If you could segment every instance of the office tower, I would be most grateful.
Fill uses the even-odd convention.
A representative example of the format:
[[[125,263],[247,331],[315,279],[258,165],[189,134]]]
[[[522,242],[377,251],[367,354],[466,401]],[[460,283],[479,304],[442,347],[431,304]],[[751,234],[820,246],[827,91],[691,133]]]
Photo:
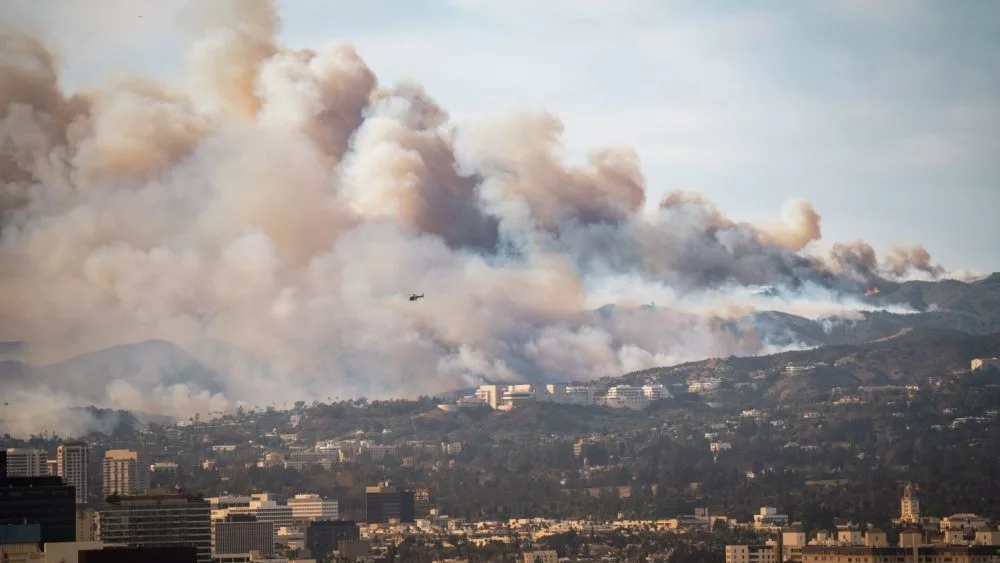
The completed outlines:
[[[388,481],[379,485],[366,488],[366,522],[371,523],[388,523],[392,522],[411,523],[415,521],[415,501],[413,492],[391,485]]]
[[[294,520],[292,507],[286,504],[283,496],[270,493],[257,493],[247,497],[216,497],[208,499],[213,511],[212,515],[213,519],[223,518],[227,515],[253,515],[257,521],[273,522],[276,528],[293,524]]]
[[[89,449],[86,443],[78,441],[69,441],[59,445],[57,451],[57,466],[58,476],[62,478],[63,482],[75,488],[77,504],[85,504],[88,498]]]
[[[100,540],[107,544],[120,544],[132,547],[157,547],[192,546],[197,549],[199,563],[208,563],[211,559],[211,527],[209,502],[201,498],[152,491],[143,495],[109,497],[99,510]]]
[[[45,452],[37,449],[15,448],[6,449],[7,465],[5,474],[9,477],[34,477],[45,476],[47,472],[47,456]]]
[[[292,515],[295,520],[315,521],[320,520],[337,520],[339,516],[339,504],[337,500],[325,499],[316,494],[296,494],[295,497],[288,500],[288,504],[292,509]]]
[[[105,452],[103,463],[103,488],[105,497],[113,495],[135,495],[141,493],[149,487],[148,468],[138,453],[130,450],[109,450]]]
[[[414,515],[416,519],[426,519],[430,514],[432,506],[432,500],[429,489],[422,487],[414,490],[414,505],[415,511]]]
[[[360,528],[354,521],[317,521],[310,523],[306,529],[305,540],[305,545],[313,557],[319,560],[326,559],[333,550],[337,549],[339,542],[345,541],[356,540],[360,538]]]
[[[228,558],[249,557],[251,552],[258,552],[262,555],[270,557],[274,552],[274,536],[275,530],[273,522],[258,521],[253,515],[228,515],[224,519],[212,521],[212,552],[213,558]]]
[[[40,525],[41,542],[70,542],[75,540],[75,492],[73,487],[65,485],[59,477],[10,477],[0,476],[0,522],[14,522]]]

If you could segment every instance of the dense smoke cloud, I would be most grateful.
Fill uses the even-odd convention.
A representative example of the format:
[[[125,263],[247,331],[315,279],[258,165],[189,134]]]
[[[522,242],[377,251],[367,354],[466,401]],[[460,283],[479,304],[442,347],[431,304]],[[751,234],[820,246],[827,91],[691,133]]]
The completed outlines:
[[[177,344],[198,362],[163,341],[12,375],[0,382],[11,407],[5,427],[20,432],[68,424],[55,406],[90,404],[183,416],[268,401],[358,395],[400,397],[459,388],[485,380],[583,380],[692,359],[773,351],[766,334],[730,330],[728,322],[755,309],[723,298],[703,307],[618,308],[594,311],[592,280],[626,275],[680,294],[721,296],[728,288],[767,285],[854,295],[881,277],[943,274],[921,246],[895,250],[881,263],[866,242],[835,246],[831,257],[817,255],[821,218],[807,201],[790,201],[777,221],[761,226],[734,221],[696,192],[672,192],[653,213],[645,213],[645,181],[634,150],[595,150],[583,166],[565,162],[561,155],[562,123],[550,114],[528,114],[459,125],[418,84],[381,85],[352,47],[334,42],[317,51],[289,50],[274,43],[280,20],[267,0],[198,0],[181,12],[180,20],[191,37],[191,87],[177,90],[142,77],[120,79],[70,96],[60,90],[57,58],[40,39],[9,28],[0,35],[0,340],[28,342],[20,358],[42,365],[120,344],[156,339]],[[425,300],[409,302],[409,292],[427,293]]]

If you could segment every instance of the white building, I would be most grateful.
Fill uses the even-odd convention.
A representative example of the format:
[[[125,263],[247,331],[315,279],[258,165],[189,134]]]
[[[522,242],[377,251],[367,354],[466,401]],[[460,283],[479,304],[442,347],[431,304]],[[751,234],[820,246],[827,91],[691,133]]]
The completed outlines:
[[[569,386],[565,383],[555,383],[551,384],[546,384],[544,387],[545,392],[551,401],[562,403],[566,402],[566,391]]]
[[[115,495],[134,495],[139,494],[149,488],[149,478],[148,467],[141,459],[139,453],[128,450],[107,450],[104,455],[103,466],[103,492],[105,497]]]
[[[383,459],[387,456],[398,456],[398,446],[394,445],[382,445],[367,441],[362,441],[359,447],[359,454],[366,454],[374,461],[378,461]]]
[[[778,513],[776,507],[760,507],[759,513],[754,515],[754,528],[757,530],[779,530],[788,526],[789,517],[787,515]]]
[[[57,451],[57,469],[58,475],[67,484],[75,487],[76,504],[86,504],[88,497],[89,450],[86,443],[78,441],[69,441],[59,445]]]
[[[223,520],[230,515],[254,515],[258,521],[267,522],[273,522],[275,527],[286,526],[291,526],[294,521],[292,505],[280,504],[273,500],[263,500],[251,499],[248,506],[231,506],[227,508],[212,511],[212,520]]]
[[[688,385],[688,392],[693,393],[716,390],[721,386],[722,380],[719,378],[706,378],[704,379],[690,381]]]
[[[35,477],[47,475],[47,455],[45,451],[36,449],[16,448],[6,449],[7,461],[6,477]]]
[[[234,507],[249,507],[252,499],[250,496],[226,495],[228,496],[212,497],[206,499],[209,503],[212,511],[222,510]]]
[[[608,407],[642,409],[649,405],[650,400],[645,394],[643,388],[624,385],[617,385],[609,388],[602,402]]]
[[[988,519],[971,513],[958,513],[941,519],[940,524],[941,531],[954,530],[982,530],[988,528]]]
[[[257,467],[265,470],[277,467],[285,467],[285,460],[283,455],[274,451],[270,451],[265,453],[257,463]]]
[[[573,386],[563,383],[555,383],[540,385],[524,384],[498,385],[494,384],[482,385],[477,389],[474,399],[470,397],[468,401],[474,401],[478,404],[487,404],[497,410],[508,410],[530,401],[541,401],[568,404],[575,404],[586,405],[595,404],[595,392],[592,387],[584,386]]]
[[[150,465],[149,469],[151,473],[160,473],[175,474],[178,472],[179,466],[177,462],[167,461],[163,462],[157,462]]]
[[[503,392],[500,404],[497,408],[499,410],[510,410],[526,403],[535,401],[539,399],[538,391],[531,385],[513,385]],[[542,396],[543,401],[548,398],[547,393]]]
[[[461,409],[462,408],[476,408],[481,407],[488,404],[487,402],[480,398],[476,396],[460,397],[456,402],[456,406]]]
[[[820,364],[791,362],[786,364],[782,370],[782,375],[791,376],[801,375],[812,371],[817,368]]]
[[[837,528],[837,543],[842,546],[859,546],[864,544],[864,536],[861,530],[852,525],[845,525]]]
[[[339,517],[339,504],[337,500],[329,499],[325,499],[316,494],[297,494],[287,501],[292,510],[292,516],[294,520],[305,520],[309,521],[326,520],[337,520]]]
[[[725,549],[725,563],[777,563],[778,559],[778,555],[776,545],[767,544],[769,545],[727,545]]]
[[[523,555],[523,559],[524,563],[558,563],[559,560],[557,552],[553,550],[543,551],[525,552]]]
[[[654,385],[649,384],[642,386],[643,395],[650,400],[658,400],[672,397],[667,389],[663,385],[657,384]]]
[[[297,470],[301,470],[310,465],[318,465],[328,470],[334,465],[343,461],[346,457],[343,451],[338,448],[336,449],[328,449],[321,451],[313,451],[309,450],[301,451],[293,451],[287,458],[284,464],[286,468],[293,468]]]
[[[716,454],[722,451],[730,450],[732,446],[730,442],[710,442],[710,449],[711,453]]]
[[[500,385],[491,384],[487,385],[481,385],[477,390],[475,394],[476,397],[487,404],[494,409],[498,408],[503,393]]]
[[[565,402],[569,404],[587,405],[591,405],[595,403],[595,391],[593,387],[587,386],[567,386],[565,392]]]

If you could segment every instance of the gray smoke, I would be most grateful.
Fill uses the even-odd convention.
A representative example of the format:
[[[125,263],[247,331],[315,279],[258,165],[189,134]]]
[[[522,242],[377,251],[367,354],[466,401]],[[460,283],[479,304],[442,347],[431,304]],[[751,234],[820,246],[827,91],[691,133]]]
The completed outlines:
[[[87,404],[182,416],[274,400],[353,395],[404,396],[445,391],[485,380],[580,380],[699,358],[770,351],[767,335],[727,330],[727,321],[747,315],[747,307],[727,302],[695,310],[622,308],[609,315],[596,313],[587,293],[593,278],[629,274],[684,294],[743,286],[819,287],[853,293],[879,276],[941,275],[921,246],[891,252],[882,265],[865,242],[836,246],[832,258],[815,255],[821,218],[807,201],[790,202],[779,220],[760,226],[733,221],[696,192],[671,193],[654,213],[644,213],[645,181],[634,150],[598,149],[580,166],[560,158],[563,126],[554,115],[529,113],[459,125],[417,84],[382,85],[351,46],[334,42],[316,51],[286,49],[274,41],[281,22],[267,0],[198,0],[184,9],[179,18],[190,37],[190,88],[176,89],[143,77],[120,78],[93,89],[68,94],[59,87],[58,58],[41,39],[9,26],[0,32],[0,340],[28,342],[20,357],[36,365],[56,364],[81,353],[154,339],[174,343],[212,371],[192,373],[137,347],[138,363],[71,363],[73,370],[50,367],[0,381],[12,407],[4,426],[24,432],[62,423],[44,415],[61,406]],[[424,301],[408,302],[409,292],[427,293]]]

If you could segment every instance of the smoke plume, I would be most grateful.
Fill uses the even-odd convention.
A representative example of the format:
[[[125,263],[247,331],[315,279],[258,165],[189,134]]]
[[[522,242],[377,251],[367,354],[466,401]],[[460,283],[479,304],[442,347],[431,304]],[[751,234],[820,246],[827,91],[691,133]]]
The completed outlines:
[[[459,125],[417,84],[382,85],[351,46],[334,42],[316,51],[286,49],[274,41],[281,22],[268,0],[198,0],[184,9],[179,18],[190,39],[189,84],[173,87],[136,75],[70,94],[60,89],[58,58],[42,39],[10,27],[0,33],[0,341],[21,342],[19,357],[34,364],[3,375],[6,427],[24,431],[45,426],[45,413],[59,406],[90,404],[180,416],[231,408],[234,404],[358,395],[385,397],[434,393],[487,381],[582,380],[708,356],[748,355],[770,350],[766,334],[728,330],[727,322],[754,309],[724,300],[702,307],[619,308],[594,311],[593,280],[627,275],[682,295],[720,296],[725,289],[766,285],[856,294],[875,279],[944,273],[921,246],[895,249],[881,262],[867,243],[838,244],[826,258],[814,249],[821,236],[820,215],[805,201],[791,201],[775,221],[761,226],[734,221],[696,192],[673,192],[651,213],[644,212],[646,182],[634,150],[598,149],[581,165],[562,157],[562,124],[554,115],[530,113]],[[75,355],[150,339],[162,343],[107,351],[59,365]]]

